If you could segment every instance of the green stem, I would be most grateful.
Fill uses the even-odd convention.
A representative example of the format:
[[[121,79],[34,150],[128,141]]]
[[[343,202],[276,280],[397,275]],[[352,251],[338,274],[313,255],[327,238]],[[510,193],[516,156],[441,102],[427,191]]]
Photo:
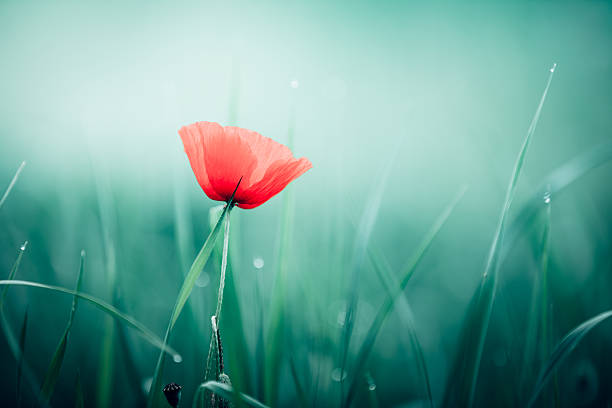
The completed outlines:
[[[218,291],[217,305],[214,317],[216,323],[219,324],[219,320],[222,308],[224,290],[228,256],[229,242],[230,220],[231,210],[234,205],[230,203],[227,216],[225,221],[224,238],[221,267],[219,288]],[[211,338],[207,359],[204,381],[207,381],[210,371],[212,359],[212,355],[216,341],[216,337],[214,329]]]

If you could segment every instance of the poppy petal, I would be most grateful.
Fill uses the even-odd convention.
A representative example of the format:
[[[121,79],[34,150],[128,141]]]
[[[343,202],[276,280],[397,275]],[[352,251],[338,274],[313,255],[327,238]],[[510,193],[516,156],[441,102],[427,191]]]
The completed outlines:
[[[254,208],[264,203],[284,189],[289,183],[297,178],[312,167],[311,163],[307,158],[293,159],[287,161],[281,160],[277,161],[270,166],[261,180],[257,183],[249,188],[249,198],[238,202],[237,206],[244,209],[249,209]]]
[[[184,145],[184,149],[188,157],[190,164],[198,182],[205,193],[210,199],[220,201],[224,199],[213,189],[208,176],[204,158],[204,154],[205,148],[204,143],[205,135],[209,133],[214,133],[223,134],[223,129],[218,123],[204,122],[198,122],[187,126],[183,126],[178,132]]]
[[[257,158],[252,152],[248,144],[234,132],[226,132],[224,129],[223,132],[206,132],[203,139],[204,147],[204,161],[210,183],[215,192],[225,200],[229,200],[240,180],[242,178],[240,185],[235,195],[236,202],[248,188],[252,174],[257,165]]]

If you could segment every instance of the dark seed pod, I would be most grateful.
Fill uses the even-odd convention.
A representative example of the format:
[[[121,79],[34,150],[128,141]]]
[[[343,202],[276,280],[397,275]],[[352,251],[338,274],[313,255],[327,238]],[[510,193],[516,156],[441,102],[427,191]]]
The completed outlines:
[[[163,392],[169,404],[174,408],[176,408],[180,402],[182,386],[173,382],[168,384],[163,388]]]

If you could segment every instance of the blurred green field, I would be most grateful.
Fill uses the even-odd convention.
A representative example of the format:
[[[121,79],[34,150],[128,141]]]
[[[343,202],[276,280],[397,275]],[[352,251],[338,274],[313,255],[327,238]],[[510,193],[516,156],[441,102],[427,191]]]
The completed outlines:
[[[97,2],[1,0],[0,11],[0,199],[22,163],[27,162],[0,208],[0,279],[8,278],[25,241],[29,242],[14,278],[75,289],[83,249],[82,292],[99,298],[163,338],[180,286],[220,212],[197,184],[176,130],[200,119],[248,128],[290,146],[296,156],[310,158],[313,168],[260,208],[231,211],[230,262],[220,327],[227,371],[235,387],[270,406],[340,406],[352,392],[353,407],[429,407],[428,385],[434,407],[469,404],[471,373],[454,359],[480,350],[476,341],[462,330],[485,269],[515,164],[554,62],[558,64],[522,169],[499,246],[495,293],[471,403],[475,406],[525,407],[533,395],[539,374],[562,338],[578,325],[612,308],[612,3],[607,1],[427,2]],[[110,407],[145,406],[160,351],[134,329],[81,298],[49,405],[74,406],[81,388],[85,406]],[[34,287],[10,286],[2,303],[3,331],[0,340],[0,406],[33,406],[70,315],[72,296]],[[534,406],[597,407],[612,405],[612,322],[603,319],[555,368]],[[221,256],[219,239],[168,342],[182,358],[167,357],[161,382],[183,384],[183,407],[190,406],[204,373],[217,294]],[[432,226],[464,186],[468,186],[430,244],[382,326],[368,359],[360,367],[360,350],[379,312]],[[6,329],[13,333],[13,350],[23,337],[24,359],[15,358]]]

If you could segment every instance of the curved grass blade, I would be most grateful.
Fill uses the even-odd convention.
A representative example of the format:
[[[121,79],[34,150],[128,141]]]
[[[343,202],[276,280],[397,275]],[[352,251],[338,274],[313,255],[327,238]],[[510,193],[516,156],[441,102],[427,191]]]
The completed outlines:
[[[26,310],[20,333],[19,348],[21,352],[18,360],[16,394],[17,407],[21,406],[22,397],[21,392],[21,386],[23,370],[24,363],[25,347],[26,337],[27,333],[28,313],[27,307]]]
[[[612,160],[612,142],[608,142],[596,146],[583,153],[581,153],[557,168],[548,175],[536,190],[536,192],[532,197],[522,208],[507,229],[504,246],[501,251],[500,260],[500,264],[506,258],[513,246],[527,226],[534,224],[534,220],[540,211],[544,195],[553,196],[557,195],[578,180],[586,175],[591,171]]]
[[[60,341],[55,351],[50,364],[45,375],[41,389],[41,400],[45,402],[49,402],[52,395],[60,373],[68,343],[69,338],[78,304],[78,296],[74,295],[67,325]],[[80,292],[82,284],[82,277],[84,268],[85,250],[81,251],[80,263],[76,286],[75,292]]]
[[[341,373],[345,372],[353,330],[354,320],[357,313],[358,297],[358,291],[361,272],[365,262],[368,245],[382,203],[384,191],[393,165],[397,156],[398,149],[395,149],[395,153],[391,160],[388,160],[382,171],[377,184],[375,185],[361,217],[357,228],[351,264],[351,268],[350,287],[347,296],[347,304],[345,320],[342,335],[342,346],[340,364]],[[341,374],[340,387],[341,387],[340,398],[341,407],[344,402],[344,382],[343,377]]]
[[[384,322],[392,309],[395,302],[402,293],[431,244],[466,190],[465,186],[453,199],[436,220],[402,270],[400,274],[401,278],[400,282],[393,287],[390,287],[388,294],[383,304],[379,309],[376,316],[369,329],[365,339],[360,348],[353,372],[353,378],[349,388],[344,406],[349,407],[356,393],[358,383],[365,373],[365,368],[375,342]]]
[[[582,323],[571,331],[558,343],[541,372],[537,381],[531,398],[527,407],[532,407],[537,402],[538,397],[556,369],[575,348],[587,333],[603,321],[612,316],[612,309],[598,315]]]
[[[230,205],[226,205],[221,214],[215,226],[207,238],[203,246],[194,261],[182,285],[176,300],[163,342],[164,346],[168,343],[171,332],[184,306],[192,291],[196,281],[207,262],[214,248],[217,239],[221,230],[221,226],[231,207]],[[147,404],[148,407],[152,407],[156,403],[162,406],[166,403],[161,398],[161,379],[163,372],[164,354],[160,353],[154,374]],[[230,203],[233,199],[233,194],[230,201]]]
[[[418,368],[424,383],[430,407],[433,407],[433,398],[431,390],[431,384],[422,348],[416,331],[413,314],[404,292],[402,291],[397,301],[397,307],[400,316],[404,321],[407,326],[412,349],[416,351],[416,357]],[[393,276],[391,272],[391,268],[386,261],[381,253],[377,252],[374,248],[370,248],[369,254],[371,262],[388,295],[392,296],[394,289],[398,284]]]
[[[200,385],[197,390],[194,399],[194,407],[200,395],[204,390],[208,390],[229,401],[235,401],[236,396],[233,389],[230,385],[215,381],[209,381]],[[254,408],[268,408],[268,406],[247,395],[243,393],[239,393],[241,402],[247,406]]]
[[[75,296],[92,304],[104,312],[110,315],[116,319],[124,323],[133,329],[145,340],[154,346],[178,359],[183,358],[173,348],[163,343],[162,340],[142,324],[133,318],[121,312],[111,305],[104,301],[87,294],[68,289],[63,287],[48,285],[36,282],[19,280],[0,280],[0,286],[22,286],[39,288],[59,293],[67,294]]]
[[[456,406],[471,407],[473,403],[480,365],[481,358],[494,300],[496,290],[500,256],[509,209],[513,200],[526,155],[534,133],[552,80],[556,65],[555,63],[550,71],[545,88],[516,160],[505,198],[480,285],[473,297],[461,331],[459,344],[452,367],[447,378],[447,385],[443,405],[447,407]]]
[[[18,178],[26,163],[27,162],[23,161],[17,170],[5,192],[0,200],[0,208],[2,207],[12,189]]]

